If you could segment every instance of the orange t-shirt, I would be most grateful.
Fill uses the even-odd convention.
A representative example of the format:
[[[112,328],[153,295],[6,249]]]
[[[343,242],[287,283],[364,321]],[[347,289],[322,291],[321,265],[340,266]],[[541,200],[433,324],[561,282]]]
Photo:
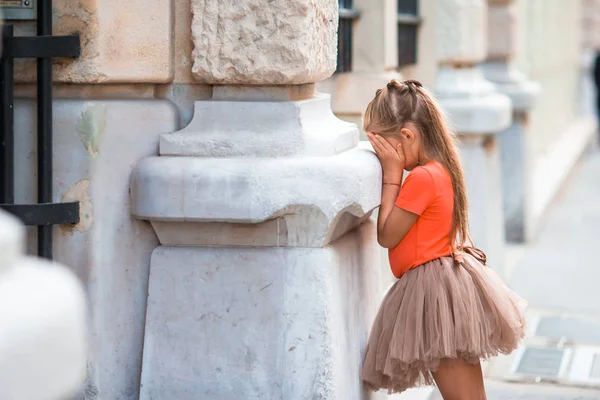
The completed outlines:
[[[389,250],[389,260],[393,274],[398,278],[411,269],[438,258],[451,255],[452,250],[449,238],[452,225],[454,198],[451,176],[439,162],[429,162],[428,164],[414,168],[409,174],[402,185],[399,195],[395,203],[396,206],[419,216],[414,224],[400,243],[394,248]]]

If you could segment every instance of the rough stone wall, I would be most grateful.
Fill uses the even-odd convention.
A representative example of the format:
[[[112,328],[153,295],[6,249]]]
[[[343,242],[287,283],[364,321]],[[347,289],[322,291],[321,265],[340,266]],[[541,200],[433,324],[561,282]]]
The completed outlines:
[[[135,101],[102,99],[94,101],[66,100],[54,100],[54,143],[53,182],[54,202],[80,200],[81,204],[80,224],[54,227],[54,254],[56,260],[70,267],[85,284],[89,305],[92,338],[88,363],[88,379],[85,389],[85,400],[106,399],[138,400],[138,396],[150,256],[158,242],[150,224],[132,219],[130,215],[129,180],[132,169],[140,159],[156,152],[159,134],[173,129],[177,126],[175,110],[169,102],[156,100]],[[15,173],[16,179],[15,198],[16,203],[32,203],[36,201],[36,184],[35,105],[33,101],[18,101],[15,105]],[[30,228],[28,232],[28,252],[36,254],[36,229]]]
[[[192,0],[192,8],[194,17],[192,33],[195,46],[193,72],[200,81],[212,84],[249,84],[256,85],[297,84],[312,83],[326,78],[334,72],[336,61],[337,2],[326,0],[304,0],[300,1],[276,0],[266,2],[262,0],[245,0],[233,2],[225,2],[217,0]]]

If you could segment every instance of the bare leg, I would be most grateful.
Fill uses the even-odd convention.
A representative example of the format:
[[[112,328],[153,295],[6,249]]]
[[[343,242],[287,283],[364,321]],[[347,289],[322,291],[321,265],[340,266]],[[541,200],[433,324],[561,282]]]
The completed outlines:
[[[474,364],[470,364],[462,360],[457,359],[455,360],[443,360],[438,369],[433,375],[435,381],[441,393],[444,400],[486,400],[482,371],[480,363]]]

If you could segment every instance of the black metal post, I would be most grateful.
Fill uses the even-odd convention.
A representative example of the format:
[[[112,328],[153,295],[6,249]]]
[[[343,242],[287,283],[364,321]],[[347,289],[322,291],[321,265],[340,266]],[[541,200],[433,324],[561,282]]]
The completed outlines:
[[[53,201],[52,185],[53,181],[52,142],[52,58],[37,58],[37,113],[38,117],[37,124],[38,137],[37,146],[38,163],[37,167],[38,173],[38,203],[49,203]],[[37,36],[52,36],[52,0],[44,0],[37,3]],[[38,229],[38,255],[52,260],[52,225],[41,225]]]
[[[0,58],[0,208],[14,215],[27,225],[38,227],[38,255],[47,258],[52,259],[52,225],[79,223],[79,202],[67,202],[53,203],[53,177],[52,136],[52,57],[76,58],[81,54],[80,35],[52,36],[52,0],[43,0],[38,3],[37,36],[13,36],[13,26],[3,26],[2,31],[2,58]],[[37,58],[37,107],[38,199],[37,204],[14,204],[14,58]]]
[[[0,176],[0,203],[10,204],[14,204],[14,115],[13,94],[14,90],[13,71],[13,59],[8,56],[0,58],[0,92],[1,96],[0,113],[0,144],[0,165],[2,169]],[[13,26],[3,26],[2,33],[3,48],[6,49],[9,38],[13,38]]]

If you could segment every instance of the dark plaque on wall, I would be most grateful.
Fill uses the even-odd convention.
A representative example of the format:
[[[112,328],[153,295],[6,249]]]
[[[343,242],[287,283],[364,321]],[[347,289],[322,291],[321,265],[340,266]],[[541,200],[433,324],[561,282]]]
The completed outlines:
[[[0,0],[0,8],[2,12],[3,18],[6,20],[31,20],[36,19],[36,4],[37,0]]]

